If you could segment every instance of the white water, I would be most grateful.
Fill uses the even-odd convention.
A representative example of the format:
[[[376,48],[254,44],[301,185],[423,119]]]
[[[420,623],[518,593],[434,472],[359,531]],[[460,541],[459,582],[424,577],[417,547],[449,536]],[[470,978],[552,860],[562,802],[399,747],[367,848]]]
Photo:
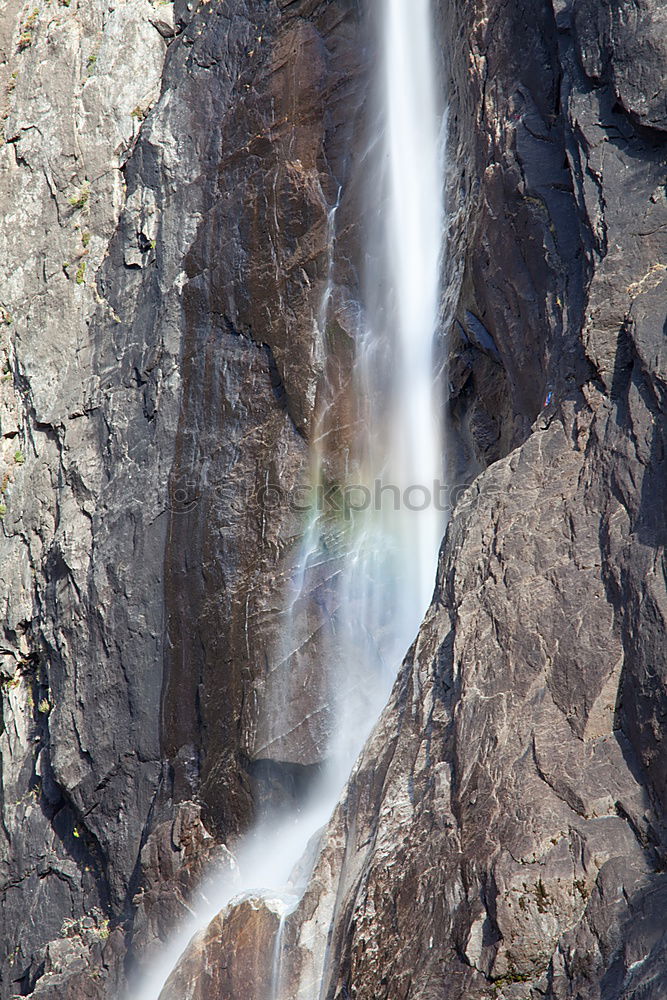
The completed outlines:
[[[163,988],[194,935],[205,929],[212,919],[232,901],[238,901],[250,895],[263,897],[274,911],[278,912],[282,923],[297,903],[303,884],[290,885],[290,876],[301,858],[310,839],[328,820],[331,810],[331,800],[318,796],[299,815],[279,824],[268,822],[255,828],[245,839],[236,855],[237,871],[227,876],[213,878],[202,886],[190,916],[167,943],[162,954],[155,960],[137,989],[130,993],[132,1000],[158,1000]],[[273,969],[280,970],[280,956],[274,954]]]
[[[413,483],[429,486],[444,476],[439,415],[434,398],[433,339],[439,315],[441,255],[444,222],[443,193],[444,157],[441,145],[441,116],[438,111],[432,17],[429,0],[387,0],[385,80],[388,115],[388,160],[390,167],[390,196],[388,254],[391,283],[395,291],[398,333],[397,360],[399,375],[397,396],[393,414],[394,447],[390,458],[397,484],[407,488]],[[438,551],[442,532],[442,515],[433,506],[404,519],[400,527],[403,570],[409,569],[408,581],[403,577],[404,590],[413,595],[404,624],[411,639],[432,595]]]
[[[442,127],[430,0],[374,0],[381,39],[380,120],[385,124],[368,179],[369,216],[382,216],[381,232],[368,234],[363,328],[359,332],[354,378],[363,429],[350,445],[356,482],[373,490],[376,481],[399,490],[402,501],[395,511],[388,490],[381,508],[356,513],[346,533],[347,554],[339,582],[339,608],[335,618],[337,642],[327,665],[336,694],[334,735],[329,746],[329,763],[309,803],[295,817],[267,820],[247,836],[237,854],[240,876],[211,882],[202,889],[200,904],[133,995],[133,1000],[156,1000],[193,934],[236,897],[262,895],[281,916],[272,958],[273,980],[265,991],[270,1000],[279,1000],[284,920],[298,902],[308,873],[304,868],[298,879],[290,878],[310,839],[328,819],[358,754],[383,706],[397,670],[429,604],[444,516],[431,504],[424,510],[408,510],[403,501],[409,487],[415,502],[443,476],[439,413],[434,394],[433,338],[438,324],[442,238],[444,228]],[[290,607],[298,609],[309,560],[317,561],[323,542],[316,516],[308,524],[294,593],[286,596]],[[320,333],[325,327],[332,298],[332,265],[317,321]],[[287,709],[284,695],[273,700],[282,713]],[[330,236],[333,262],[333,231]]]
[[[340,586],[340,610],[336,619],[340,660],[337,669],[337,716],[330,762],[340,785],[344,784],[352,764],[383,707],[400,664],[417,631],[432,594],[445,516],[427,499],[433,499],[434,483],[444,478],[439,409],[435,397],[433,343],[439,316],[441,260],[444,225],[443,186],[444,169],[443,124],[433,39],[431,0],[383,0],[375,19],[381,33],[381,114],[385,122],[382,140],[376,147],[377,164],[369,170],[367,193],[370,206],[379,208],[383,222],[378,233],[369,233],[365,272],[365,319],[358,346],[355,381],[363,416],[356,452],[359,459],[358,482],[374,495],[378,483],[383,486],[382,503],[353,517],[349,551]]]

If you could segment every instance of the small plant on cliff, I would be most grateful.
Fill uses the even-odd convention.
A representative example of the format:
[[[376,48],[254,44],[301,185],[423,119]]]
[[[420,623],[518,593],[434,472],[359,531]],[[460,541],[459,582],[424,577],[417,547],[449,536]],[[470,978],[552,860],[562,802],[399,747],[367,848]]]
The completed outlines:
[[[48,698],[42,698],[38,704],[38,711],[42,714],[46,715],[50,714],[51,710],[51,705]]]
[[[18,50],[20,53],[31,46],[33,38],[32,30],[33,31],[37,18],[39,15],[39,9],[35,8],[27,18],[22,27],[18,43]]]
[[[5,503],[0,503],[0,519],[4,519],[5,516],[7,512],[7,508]]]
[[[60,936],[64,938],[74,936],[78,930],[78,920],[67,916],[63,921],[60,931]]]
[[[69,203],[73,209],[78,210],[85,208],[88,204],[90,194],[89,185],[86,183],[81,189],[78,195],[74,195],[69,198]]]
[[[14,460],[16,464],[20,465],[24,464],[25,460],[25,456],[23,454],[20,449],[17,449],[14,455]]]
[[[82,260],[79,265],[76,275],[76,283],[80,285],[84,284],[85,282],[86,264],[85,260]]]
[[[510,970],[507,974],[494,981],[493,985],[493,989],[497,991],[505,987],[515,984],[529,982],[531,979],[531,975],[520,973],[514,970]]]

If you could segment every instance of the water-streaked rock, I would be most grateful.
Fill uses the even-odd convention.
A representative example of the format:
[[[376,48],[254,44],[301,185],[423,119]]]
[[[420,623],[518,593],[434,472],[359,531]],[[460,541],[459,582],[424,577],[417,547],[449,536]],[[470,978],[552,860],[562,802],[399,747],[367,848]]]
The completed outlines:
[[[244,994],[272,1000],[272,980],[274,969],[274,946],[280,925],[284,904],[280,899],[253,897],[230,905],[211,922],[206,930],[195,937],[160,993],[160,1000],[208,1000],[212,997],[229,1000]]]

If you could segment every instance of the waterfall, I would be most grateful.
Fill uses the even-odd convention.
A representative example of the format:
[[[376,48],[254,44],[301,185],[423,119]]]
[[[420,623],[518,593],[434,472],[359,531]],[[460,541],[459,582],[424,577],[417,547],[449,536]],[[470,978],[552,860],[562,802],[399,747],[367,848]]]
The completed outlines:
[[[434,502],[434,488],[444,478],[439,406],[435,394],[433,348],[439,315],[442,238],[444,229],[442,125],[431,0],[373,0],[381,55],[378,81],[380,137],[374,135],[366,188],[368,219],[381,220],[369,226],[353,378],[357,413],[353,438],[349,443],[350,480],[343,485],[352,501],[339,537],[346,553],[337,583],[338,603],[334,621],[335,642],[325,665],[334,702],[332,732],[323,777],[298,815],[263,820],[246,838],[238,854],[240,880],[204,886],[205,903],[171,943],[169,957],[155,967],[134,998],[156,1000],[189,939],[240,892],[286,900],[272,959],[274,981],[267,985],[266,996],[279,1000],[284,918],[305,887],[307,865],[302,867],[298,885],[289,876],[311,837],[327,821],[358,754],[385,702],[397,670],[430,601],[445,516]],[[295,581],[286,601],[297,615],[306,574],[329,544],[327,520],[314,511],[308,521]],[[318,336],[325,328],[332,297],[336,204],[330,211],[330,258],[326,289],[316,321]],[[314,453],[312,478],[322,477],[322,454]],[[285,697],[276,697],[275,704],[287,711]],[[269,719],[267,743],[275,740]]]
[[[435,395],[433,348],[439,313],[442,238],[444,227],[444,133],[433,39],[431,0],[384,0],[376,14],[381,38],[380,121],[384,121],[382,140],[376,147],[376,163],[369,172],[366,194],[372,214],[382,218],[378,232],[369,229],[364,278],[364,314],[354,375],[360,414],[358,439],[353,443],[360,496],[371,496],[370,507],[353,515],[350,550],[342,576],[340,609],[337,620],[340,650],[336,743],[331,757],[344,778],[382,708],[399,665],[415,635],[431,598],[444,519],[436,493],[444,475],[439,409]]]
[[[433,340],[438,318],[440,294],[441,246],[444,223],[443,194],[444,159],[441,143],[441,117],[438,112],[432,18],[429,0],[387,0],[384,72],[388,108],[387,146],[390,180],[387,245],[390,280],[396,296],[396,321],[398,338],[396,360],[399,376],[393,415],[394,446],[391,451],[396,480],[406,491],[414,484],[429,488],[443,478],[443,467],[440,419],[434,396]],[[414,634],[432,594],[437,556],[443,527],[442,516],[435,504],[404,519],[399,532],[403,588],[410,595],[403,625],[409,642]],[[419,506],[419,489],[413,491],[414,506]]]
[[[271,973],[270,992],[269,994],[270,1000],[280,1000],[282,980],[281,978],[282,962],[282,953],[285,923],[287,917],[291,911],[289,904],[285,904],[280,912],[279,925],[275,937]]]

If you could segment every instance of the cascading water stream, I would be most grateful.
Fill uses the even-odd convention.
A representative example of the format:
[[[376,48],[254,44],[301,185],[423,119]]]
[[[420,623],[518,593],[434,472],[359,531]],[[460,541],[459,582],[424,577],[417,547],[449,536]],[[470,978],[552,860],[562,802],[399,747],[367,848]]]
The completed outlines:
[[[333,784],[342,786],[386,699],[400,663],[416,633],[431,597],[444,521],[435,493],[444,476],[443,451],[435,386],[433,350],[439,315],[442,242],[444,227],[444,132],[434,49],[431,0],[383,0],[375,14],[381,38],[381,120],[385,120],[382,139],[376,146],[377,168],[369,172],[368,203],[384,217],[380,234],[369,233],[364,278],[364,323],[359,333],[354,378],[360,409],[359,431],[351,446],[358,495],[371,497],[371,504],[351,517],[349,552],[341,577],[338,628],[337,706],[334,743],[330,750],[330,769],[337,771]]]
[[[390,180],[387,247],[390,282],[395,291],[398,340],[396,360],[400,373],[393,424],[395,446],[392,450],[396,477],[406,490],[415,484],[430,488],[444,476],[440,422],[434,398],[433,341],[439,314],[441,255],[444,221],[443,196],[444,157],[441,141],[441,116],[438,112],[432,16],[429,0],[387,0],[384,72],[387,97],[387,145]],[[433,504],[403,521],[401,547],[411,575],[409,588],[414,594],[409,620],[405,624],[410,641],[431,597],[443,524],[441,514]],[[412,491],[418,502],[419,490]]]
[[[367,509],[355,511],[342,530],[346,552],[338,579],[338,605],[335,618],[336,643],[326,664],[334,697],[332,733],[322,778],[297,816],[266,818],[247,836],[236,856],[241,874],[237,881],[213,881],[202,888],[202,905],[169,945],[169,953],[152,971],[132,1000],[157,1000],[192,935],[203,927],[234,898],[251,894],[269,900],[280,920],[272,958],[272,982],[266,984],[266,998],[280,1000],[283,932],[286,917],[298,902],[308,873],[301,872],[301,884],[289,879],[309,840],[328,819],[358,754],[381,710],[403,656],[416,633],[431,596],[444,517],[433,502],[434,484],[443,478],[442,444],[434,375],[433,346],[439,315],[442,238],[444,229],[442,124],[431,0],[374,0],[373,18],[378,27],[381,55],[381,139],[374,142],[376,165],[366,189],[370,217],[382,217],[381,233],[368,233],[361,322],[357,337],[354,382],[358,415],[354,440],[349,441],[350,467],[354,487],[373,498]],[[314,510],[306,529],[292,592],[286,595],[287,608],[297,615],[306,574],[327,547],[326,524]],[[330,214],[330,265],[326,289],[316,321],[320,334],[326,326],[332,296],[335,207]],[[322,455],[317,450],[313,459],[313,479],[320,480]],[[282,714],[289,710],[283,693],[273,700]],[[266,743],[275,740],[269,719]]]

